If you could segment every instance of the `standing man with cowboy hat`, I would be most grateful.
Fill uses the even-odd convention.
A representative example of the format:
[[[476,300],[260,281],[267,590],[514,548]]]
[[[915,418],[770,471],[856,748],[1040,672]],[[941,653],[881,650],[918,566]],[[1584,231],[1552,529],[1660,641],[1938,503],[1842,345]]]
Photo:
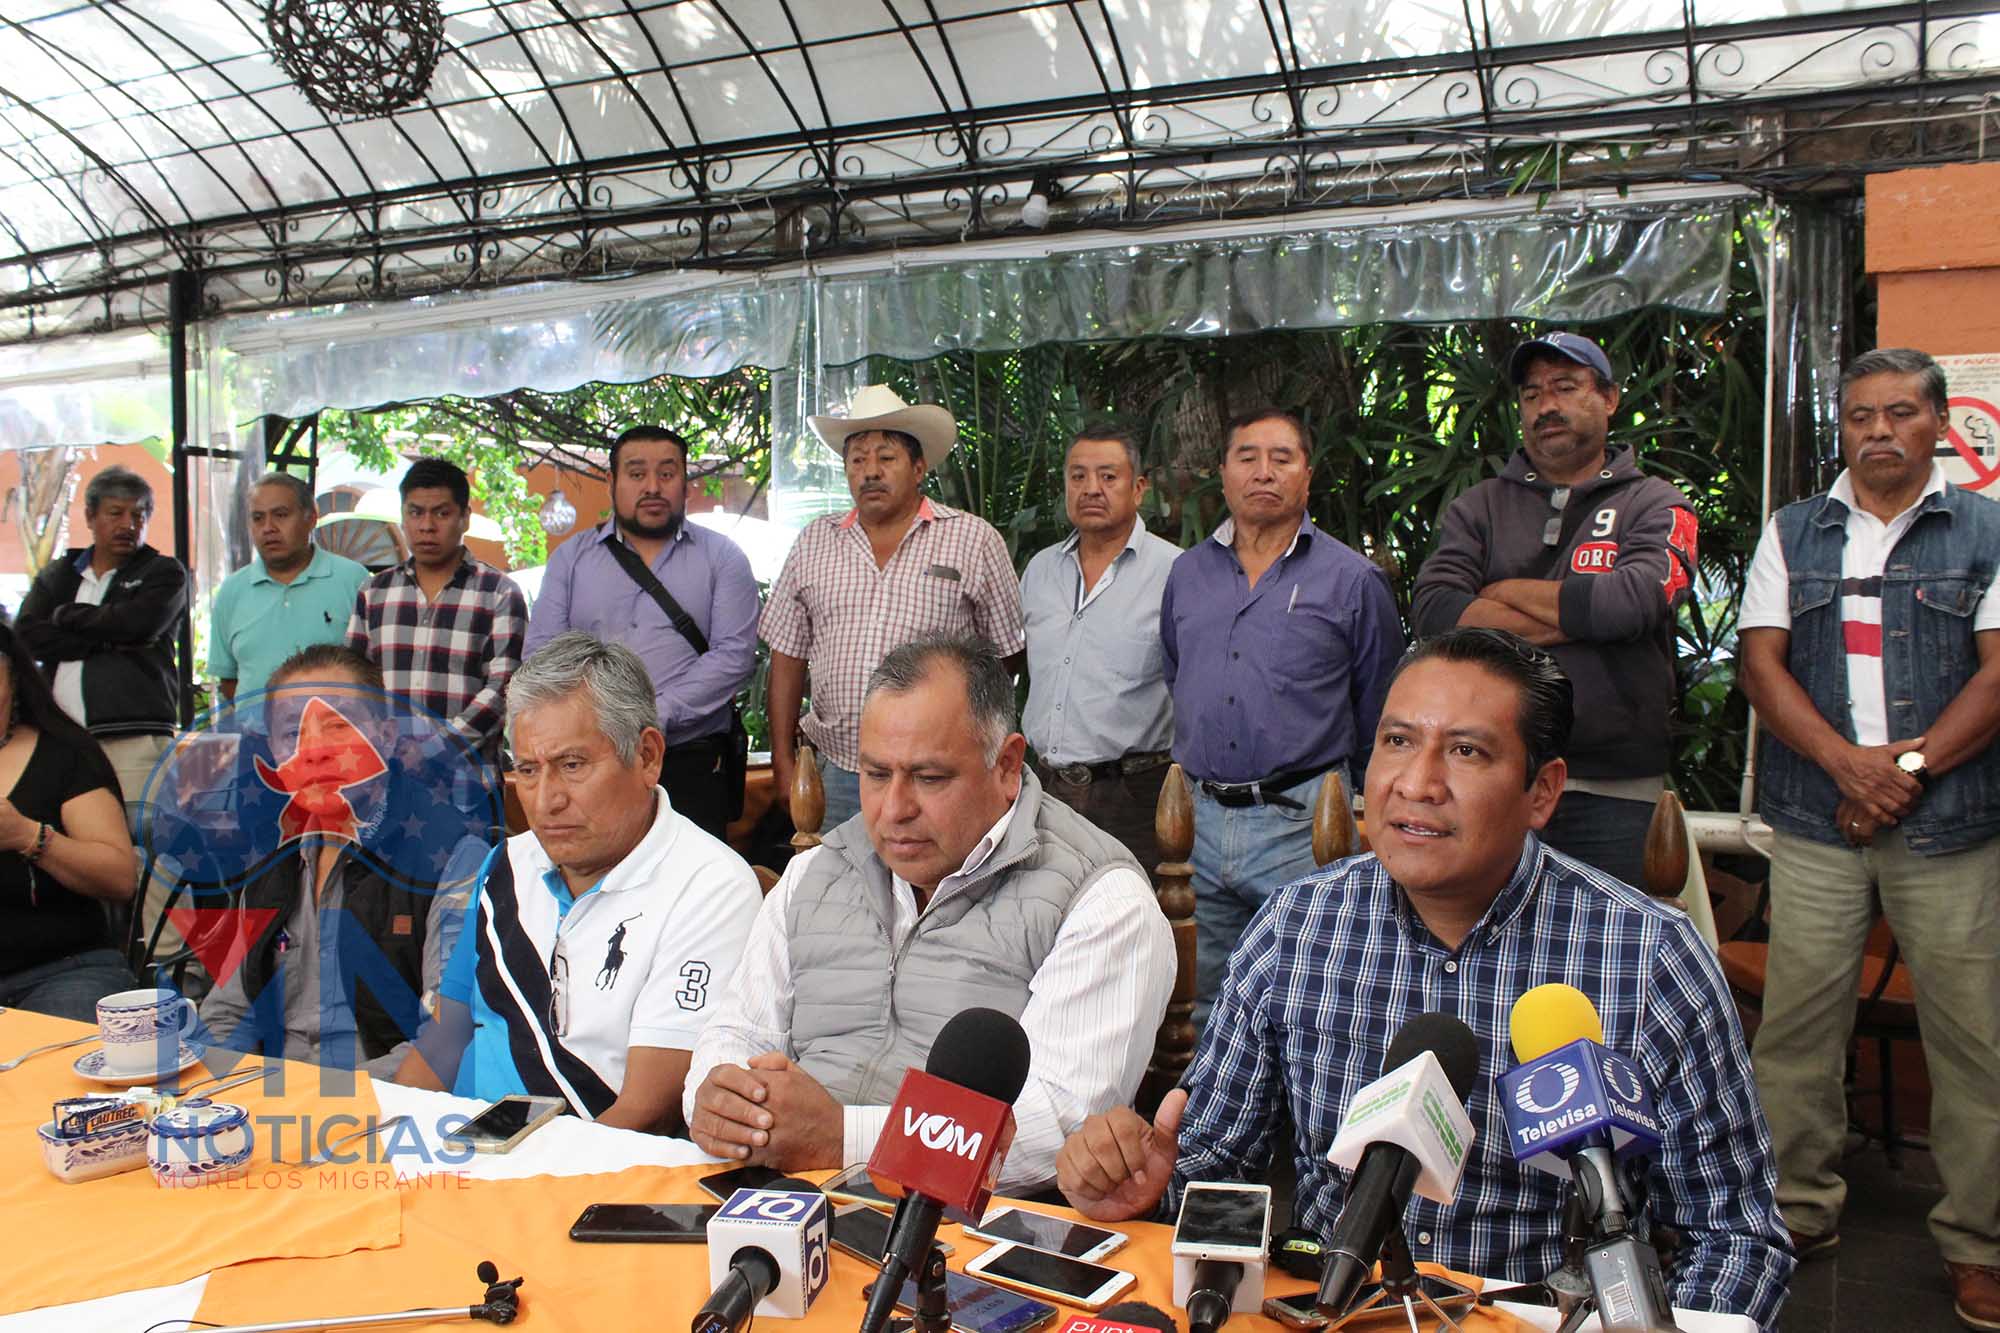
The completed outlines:
[[[825,828],[834,828],[859,812],[858,758],[859,716],[868,676],[893,648],[924,635],[979,635],[1018,673],[1026,644],[1017,586],[1006,545],[996,529],[976,516],[946,507],[921,494],[922,482],[956,444],[956,424],[943,406],[907,404],[886,385],[867,385],[855,393],[845,414],[811,417],[808,424],[842,458],[854,509],[817,519],[801,532],[764,607],[760,630],[772,656],[767,710],[777,791],[787,793],[792,785],[799,732],[815,746],[826,795]],[[810,676],[812,712],[800,718]]]

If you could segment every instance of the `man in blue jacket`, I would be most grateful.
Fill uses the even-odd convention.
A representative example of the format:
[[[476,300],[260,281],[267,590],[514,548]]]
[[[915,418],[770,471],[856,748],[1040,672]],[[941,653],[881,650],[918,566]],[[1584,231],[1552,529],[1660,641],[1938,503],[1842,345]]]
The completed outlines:
[[[1773,828],[1770,966],[1753,1058],[1779,1164],[1778,1202],[1802,1259],[1833,1250],[1846,1187],[1837,1170],[1848,1123],[1842,1085],[1865,943],[1878,899],[1910,968],[1933,1095],[1930,1143],[1945,1193],[1928,1218],[1967,1327],[2000,1330],[2000,753],[1992,746],[2000,721],[2000,505],[1946,482],[1934,455],[1950,424],[1945,375],[1925,353],[1887,348],[1858,357],[1842,375],[1840,434],[1845,468],[1827,493],[1787,506],[1772,518],[1752,563],[1740,617],[1742,683],[1767,732],[1760,761],[1760,811]]]

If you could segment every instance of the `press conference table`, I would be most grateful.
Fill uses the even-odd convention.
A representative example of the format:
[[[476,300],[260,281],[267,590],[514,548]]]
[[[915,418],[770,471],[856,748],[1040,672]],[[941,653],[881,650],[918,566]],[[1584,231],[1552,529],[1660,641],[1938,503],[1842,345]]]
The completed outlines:
[[[477,1155],[434,1176],[399,1163],[402,1238],[375,1248],[238,1263],[176,1283],[0,1316],[0,1333],[40,1330],[85,1333],[141,1333],[159,1322],[194,1319],[257,1322],[472,1303],[480,1294],[472,1270],[478,1258],[492,1258],[504,1277],[525,1276],[523,1327],[532,1330],[680,1327],[706,1296],[706,1254],[702,1246],[585,1245],[567,1241],[567,1229],[584,1204],[597,1201],[707,1202],[696,1182],[715,1162],[690,1144],[562,1117],[534,1133],[509,1155]],[[36,1229],[37,1204],[73,1209],[78,1199],[60,1192],[90,1190],[107,1182],[64,1185],[43,1172],[37,1184],[17,1179],[5,1220],[16,1265],[86,1265],[103,1236],[50,1235]],[[428,1155],[438,1155],[437,1122],[443,1115],[477,1111],[472,1101],[383,1083],[363,1084],[349,1099],[323,1098],[318,1113],[414,1117]],[[1107,1261],[1139,1275],[1130,1297],[1170,1309],[1169,1227],[1128,1223],[1132,1241]],[[844,1332],[858,1325],[869,1267],[836,1251],[830,1285],[800,1328]],[[0,1012],[0,1059],[52,1038],[46,1017]],[[23,1084],[8,1085],[17,1074],[0,1074],[0,1133],[22,1134]],[[1680,1312],[1686,1333],[1755,1333],[1747,1318]],[[35,1086],[73,1082],[60,1096],[89,1090],[67,1067],[74,1051],[46,1055]],[[175,1193],[191,1228],[200,1228],[208,1186]],[[1553,1310],[1503,1307],[1531,1328],[1555,1329]],[[955,1268],[984,1247],[947,1226],[940,1236],[956,1245]],[[1229,1325],[1242,1333],[1284,1333],[1261,1315],[1242,1315]],[[1272,1294],[1305,1290],[1308,1283],[1279,1276],[1268,1285]],[[1507,1327],[1506,1319],[1480,1320],[1487,1329]],[[465,1329],[463,1321],[418,1327]]]

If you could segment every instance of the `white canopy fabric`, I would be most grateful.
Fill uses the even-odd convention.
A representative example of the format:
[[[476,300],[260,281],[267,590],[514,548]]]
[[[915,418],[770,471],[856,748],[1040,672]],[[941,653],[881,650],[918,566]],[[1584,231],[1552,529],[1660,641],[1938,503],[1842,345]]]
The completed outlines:
[[[1731,129],[1732,108],[1914,89],[1917,116],[2000,72],[2000,0],[1889,4],[1850,0],[737,0],[443,0],[445,45],[426,99],[389,117],[333,118],[308,101],[272,57],[258,0],[9,0],[0,30],[0,339],[163,315],[159,278],[178,267],[201,270],[210,308],[245,309],[693,263],[773,262],[830,246],[941,241],[1014,229],[1033,188],[1078,222],[1178,220],[1234,205],[1212,183],[1297,206],[1358,189],[1409,160],[1432,159],[1439,180],[1502,185],[1533,147],[1582,138],[1638,155]],[[1747,141],[1739,165],[1769,159]]]

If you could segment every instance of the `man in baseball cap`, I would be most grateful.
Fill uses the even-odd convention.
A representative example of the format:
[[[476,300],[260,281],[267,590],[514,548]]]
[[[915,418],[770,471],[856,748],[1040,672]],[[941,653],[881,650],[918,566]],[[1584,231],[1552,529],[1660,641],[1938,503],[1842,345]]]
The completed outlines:
[[[760,631],[772,654],[767,708],[775,778],[780,796],[791,789],[800,734],[814,745],[826,795],[825,828],[830,830],[859,812],[859,717],[866,681],[891,650],[923,635],[981,636],[1018,673],[1026,643],[1017,585],[1006,544],[996,529],[975,515],[951,509],[922,494],[923,481],[949,454],[956,441],[956,424],[943,406],[907,403],[885,384],[858,389],[843,412],[808,418],[813,430],[843,461],[854,509],[815,520],[801,532],[763,610]],[[812,711],[799,716],[810,675]]]
[[[1697,520],[1690,501],[1670,483],[1639,472],[1633,446],[1608,444],[1609,419],[1621,400],[1609,359],[1597,342],[1564,330],[1541,335],[1520,344],[1508,361],[1521,412],[1522,444],[1501,474],[1465,492],[1447,509],[1438,546],[1418,575],[1413,612],[1417,635],[1424,638],[1460,625],[1504,628],[1550,650],[1574,686],[1576,706],[1565,793],[1541,837],[1547,844],[1631,885],[1641,881],[1645,833],[1671,761],[1670,717],[1676,695],[1675,618],[1696,577]]]

